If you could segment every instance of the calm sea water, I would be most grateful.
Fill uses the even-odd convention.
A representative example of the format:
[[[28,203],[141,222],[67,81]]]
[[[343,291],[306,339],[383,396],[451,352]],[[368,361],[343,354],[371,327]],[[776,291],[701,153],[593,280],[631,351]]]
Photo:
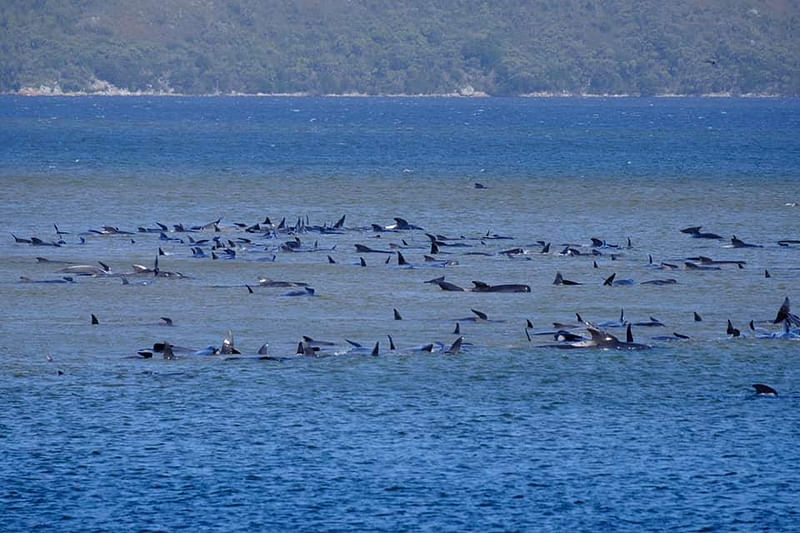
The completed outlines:
[[[800,528],[796,497],[800,489],[800,340],[757,338],[747,323],[767,329],[785,297],[800,306],[800,246],[779,246],[778,240],[800,240],[800,101],[772,99],[583,99],[37,98],[0,97],[0,265],[4,310],[0,328],[0,394],[6,402],[0,418],[0,512],[4,531],[349,530],[569,530],[788,531]],[[565,351],[545,347],[553,337],[524,335],[527,319],[534,333],[552,330],[552,322],[617,320],[621,309],[632,323],[658,319],[664,327],[634,326],[635,340],[653,346],[649,351]],[[252,356],[263,343],[286,361],[222,360],[220,356],[135,359],[136,351],[164,341],[191,349],[219,346],[230,329],[241,352]],[[464,288],[474,281],[529,284],[531,293],[499,294],[442,291],[425,281],[441,276]],[[236,258],[194,258],[189,239],[236,240]],[[74,283],[23,283],[62,279],[60,262],[110,266],[111,275],[74,278]],[[686,271],[684,260],[698,256],[746,263],[714,271]],[[414,351],[421,344],[454,342],[457,321],[466,346],[458,355]],[[258,278],[304,282],[315,288],[315,296],[284,296],[291,288],[258,286]],[[335,343],[318,357],[292,357],[302,335]],[[454,262],[445,267],[424,261],[431,243],[425,232],[451,238],[437,257]],[[242,229],[266,219],[307,228],[273,235]],[[187,275],[177,280],[130,274],[137,263],[151,268],[160,247],[159,269]],[[375,232],[371,225],[389,226],[399,216],[425,229]],[[413,268],[398,266],[396,254],[356,253],[355,244],[402,253]],[[678,230],[696,224],[724,239],[693,239]],[[201,226],[220,218],[219,231],[175,232],[173,225]],[[752,383],[768,383],[780,392],[776,398],[754,396]],[[63,242],[59,247],[16,243],[13,236]],[[331,225],[346,215],[343,233],[317,232],[312,226]],[[691,337],[683,343],[652,339],[675,332]],[[556,271],[582,286],[553,286]],[[606,247],[591,256],[593,236],[621,248]],[[612,272],[632,285],[602,287]],[[168,225],[167,239],[137,230]],[[655,270],[648,258],[681,266],[676,270]],[[734,339],[725,333],[728,319],[747,336]],[[759,248],[727,248],[733,235]],[[676,279],[673,285],[642,285],[642,280]],[[100,236],[103,225],[133,232]],[[512,258],[499,252],[518,247],[528,253]],[[280,248],[298,237],[301,252]],[[567,244],[587,255],[560,255]],[[485,312],[489,321],[474,321],[473,309]],[[348,338],[366,349],[349,352]],[[366,355],[379,341],[380,356]]]

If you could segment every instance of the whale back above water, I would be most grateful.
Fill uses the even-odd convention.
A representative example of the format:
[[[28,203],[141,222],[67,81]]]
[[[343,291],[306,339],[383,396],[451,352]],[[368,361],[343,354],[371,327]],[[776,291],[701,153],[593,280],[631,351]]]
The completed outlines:
[[[777,396],[778,394],[776,390],[770,386],[763,384],[758,383],[751,386],[755,389],[755,394],[762,396]]]

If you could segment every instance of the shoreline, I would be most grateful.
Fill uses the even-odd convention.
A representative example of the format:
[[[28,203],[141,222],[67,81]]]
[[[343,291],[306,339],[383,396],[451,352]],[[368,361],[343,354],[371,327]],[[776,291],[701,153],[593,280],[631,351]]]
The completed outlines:
[[[242,93],[238,92],[197,94],[160,91],[131,91],[118,89],[97,91],[64,91],[45,86],[37,88],[24,87],[17,91],[1,92],[0,96],[47,97],[139,97],[222,98],[237,97],[260,98],[448,98],[470,99],[503,98],[553,99],[562,98],[586,99],[595,98],[740,98],[745,99],[796,98],[800,96],[773,94],[747,93],[735,94],[729,92],[696,94],[684,94],[666,93],[646,96],[634,94],[607,94],[556,92],[541,92],[502,96],[494,96],[482,91],[420,94],[375,94],[361,93],[317,94],[306,92],[278,93]]]

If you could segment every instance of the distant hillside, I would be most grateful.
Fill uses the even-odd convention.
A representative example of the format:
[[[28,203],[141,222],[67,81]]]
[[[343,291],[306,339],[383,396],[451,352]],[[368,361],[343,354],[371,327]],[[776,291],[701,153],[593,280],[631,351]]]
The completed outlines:
[[[432,94],[475,91],[495,95],[542,93],[655,95],[712,93],[800,95],[800,1],[786,0],[356,0],[5,0],[0,11],[0,91],[11,92],[43,86],[67,92],[116,90],[188,93]]]

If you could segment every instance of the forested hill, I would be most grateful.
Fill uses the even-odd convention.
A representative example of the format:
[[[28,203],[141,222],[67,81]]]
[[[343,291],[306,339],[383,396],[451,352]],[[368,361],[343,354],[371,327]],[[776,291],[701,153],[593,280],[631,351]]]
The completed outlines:
[[[800,1],[792,0],[219,0],[4,0],[0,12],[0,92],[13,92],[50,87],[67,93],[116,90],[186,93],[433,94],[476,91],[496,96],[541,93],[653,95],[710,93],[800,95]]]

